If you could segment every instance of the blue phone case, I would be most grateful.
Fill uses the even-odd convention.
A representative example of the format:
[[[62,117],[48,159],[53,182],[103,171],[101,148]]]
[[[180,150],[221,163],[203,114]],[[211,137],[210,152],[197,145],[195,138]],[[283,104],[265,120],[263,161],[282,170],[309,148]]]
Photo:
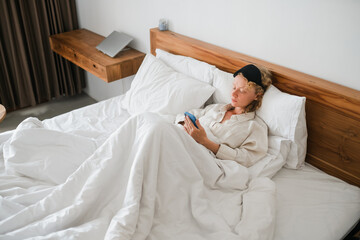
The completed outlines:
[[[198,128],[198,126],[196,124],[196,117],[192,114],[188,112],[183,113],[186,115],[184,116],[188,116],[196,128]]]

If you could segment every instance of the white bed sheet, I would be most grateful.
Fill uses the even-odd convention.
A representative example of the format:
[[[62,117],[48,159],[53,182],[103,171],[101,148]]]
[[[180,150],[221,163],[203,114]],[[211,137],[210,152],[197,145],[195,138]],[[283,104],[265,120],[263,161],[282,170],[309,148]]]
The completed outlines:
[[[276,184],[277,192],[277,217],[275,231],[274,240],[286,240],[290,239],[295,240],[311,239],[324,240],[338,240],[343,238],[360,217],[360,189],[341,180],[325,173],[314,167],[309,164],[305,164],[300,170],[294,170],[283,168],[274,176],[273,180]]]
[[[305,165],[301,170],[292,170],[283,168],[273,179],[277,187],[277,207],[276,226],[274,240],[291,239],[341,239],[355,222],[360,218],[360,189],[322,172],[314,168],[310,165]],[[122,108],[121,102],[123,95],[104,101],[43,121],[44,125],[52,129],[73,134],[92,138],[99,147],[111,134],[111,133],[127,120],[130,116],[126,110]],[[37,188],[38,182],[23,182],[23,189],[20,191],[28,191],[31,198],[30,192],[47,191],[48,187],[44,186]],[[11,134],[11,132],[0,134],[0,146]],[[2,165],[0,175],[4,174]],[[18,183],[22,184],[21,178]]]

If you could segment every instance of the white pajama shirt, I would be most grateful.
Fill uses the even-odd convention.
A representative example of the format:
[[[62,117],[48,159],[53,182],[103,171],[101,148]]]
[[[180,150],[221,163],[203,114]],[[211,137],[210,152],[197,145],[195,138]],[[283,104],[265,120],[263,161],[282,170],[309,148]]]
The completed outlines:
[[[256,116],[255,112],[245,113],[237,115],[232,115],[231,118],[222,123],[221,122],[224,117],[226,112],[231,108],[231,104],[212,104],[203,109],[197,109],[189,111],[191,113],[199,120],[201,125],[205,128],[207,127],[217,139],[220,147],[216,155],[217,158],[224,160],[233,160],[244,166],[248,167],[254,164],[264,156],[265,156],[268,149],[268,133],[267,126],[260,118]],[[184,114],[179,114],[176,118],[176,124],[184,120]]]

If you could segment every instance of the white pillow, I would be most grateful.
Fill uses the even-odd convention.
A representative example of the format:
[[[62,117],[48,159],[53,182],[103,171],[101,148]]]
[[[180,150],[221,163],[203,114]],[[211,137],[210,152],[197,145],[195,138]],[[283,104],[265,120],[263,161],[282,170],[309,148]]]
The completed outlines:
[[[215,66],[209,64],[186,56],[176,55],[172,54],[160,49],[156,49],[156,57],[160,59],[170,67],[179,72],[196,79],[207,83],[211,84],[213,80],[213,71],[215,68]]]
[[[215,87],[215,91],[213,95],[213,102],[216,103],[222,103],[227,104],[231,102],[231,93],[233,85],[233,74],[226,72],[222,71],[217,68],[215,70],[214,68],[214,73],[213,86]]]
[[[150,54],[147,54],[135,77],[132,82],[130,90],[126,94],[124,100],[124,107],[128,110],[130,114],[136,114],[144,112],[156,112],[167,115],[175,115],[196,108],[200,108],[211,96],[215,89],[210,85],[178,72],[169,67],[159,59]]]
[[[306,98],[288,94],[281,91],[271,84],[267,90],[263,98],[262,106],[256,111],[257,115],[266,123],[269,128],[269,135],[281,136],[292,141],[289,155],[285,166],[292,169],[297,169],[303,165],[306,155],[307,137],[307,133],[305,113],[305,104]]]
[[[288,155],[290,151],[291,141],[282,137],[278,136],[269,136],[268,143],[268,150],[266,156],[249,168],[249,173],[251,178],[253,179],[257,177],[267,177],[271,178],[285,165]]]

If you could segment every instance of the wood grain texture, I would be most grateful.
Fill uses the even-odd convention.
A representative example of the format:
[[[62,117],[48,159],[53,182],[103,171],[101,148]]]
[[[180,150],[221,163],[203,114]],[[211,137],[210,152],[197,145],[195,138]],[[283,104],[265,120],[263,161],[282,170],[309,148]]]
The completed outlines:
[[[0,105],[0,123],[3,121],[6,115],[6,109],[1,103]]]
[[[328,173],[355,185],[360,186],[360,91],[352,89],[303,73],[223,48],[169,31],[160,31],[156,28],[150,30],[151,46],[151,52],[155,56],[155,49],[159,48],[174,54],[188,56],[208,63],[217,66],[218,68],[231,73],[250,63],[254,63],[267,67],[274,75],[274,85],[283,91],[292,94],[307,97],[306,110],[308,133],[308,144],[306,161]]]
[[[82,68],[107,82],[111,82],[135,74],[140,66],[145,56],[145,54],[136,50],[131,48],[122,51],[113,58],[106,55],[97,50],[96,47],[100,42],[104,40],[104,37],[85,29],[81,29],[50,36],[50,43],[52,50]]]

